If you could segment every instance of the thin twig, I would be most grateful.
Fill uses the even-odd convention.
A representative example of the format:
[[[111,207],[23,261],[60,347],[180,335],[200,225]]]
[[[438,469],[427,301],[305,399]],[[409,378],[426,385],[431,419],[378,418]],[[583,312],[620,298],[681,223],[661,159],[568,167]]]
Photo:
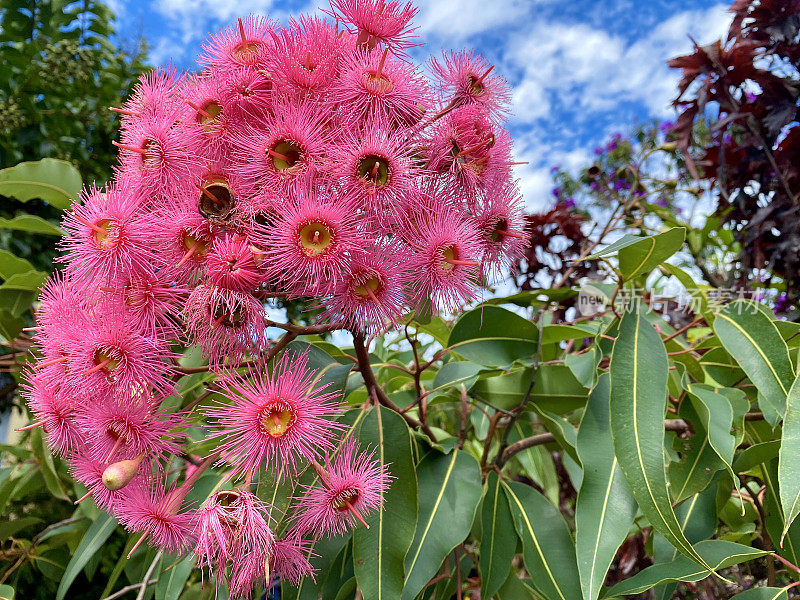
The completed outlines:
[[[135,584],[129,585],[122,588],[116,592],[106,597],[101,600],[115,600],[123,596],[129,592],[142,588],[145,584],[145,582],[140,582]],[[146,586],[154,585],[157,581],[157,579],[153,579],[146,582]]]
[[[144,600],[149,583],[150,577],[163,556],[163,549],[158,551],[143,578],[143,580],[140,584],[140,590],[135,600]]]

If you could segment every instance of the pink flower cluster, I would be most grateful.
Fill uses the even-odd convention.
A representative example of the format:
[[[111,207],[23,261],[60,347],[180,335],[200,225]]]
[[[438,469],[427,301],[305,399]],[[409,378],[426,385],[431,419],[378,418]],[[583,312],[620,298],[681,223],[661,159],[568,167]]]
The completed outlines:
[[[72,473],[94,499],[149,544],[174,552],[194,547],[200,563],[227,581],[234,595],[245,596],[269,571],[293,582],[313,573],[308,560],[314,538],[346,531],[380,506],[391,478],[386,467],[342,433],[340,395],[317,387],[305,354],[284,353],[269,370],[267,364],[279,350],[267,337],[267,303],[275,298],[302,300],[321,310],[322,327],[374,333],[398,324],[410,310],[452,310],[470,301],[523,251],[521,203],[512,168],[510,135],[501,127],[509,96],[507,85],[484,59],[470,52],[452,52],[430,61],[431,83],[410,60],[414,6],[380,0],[333,0],[329,19],[304,15],[284,26],[253,15],[210,37],[200,58],[200,73],[181,75],[166,69],[145,75],[124,107],[114,109],[121,117],[120,159],[114,180],[102,189],[88,188],[64,220],[63,271],[44,287],[37,317],[39,360],[27,379],[26,397],[54,452],[71,461]],[[259,472],[292,479],[311,465],[316,483],[298,490],[286,530],[277,535],[271,508],[249,490]],[[178,365],[180,347],[199,346],[215,379],[216,399],[192,418],[193,403],[182,403],[176,384],[186,372]],[[228,468],[228,480],[244,482],[193,505],[185,499],[211,464]],[[191,430],[218,444],[209,458],[197,460],[185,453]],[[167,482],[168,466],[189,463],[183,482]]]

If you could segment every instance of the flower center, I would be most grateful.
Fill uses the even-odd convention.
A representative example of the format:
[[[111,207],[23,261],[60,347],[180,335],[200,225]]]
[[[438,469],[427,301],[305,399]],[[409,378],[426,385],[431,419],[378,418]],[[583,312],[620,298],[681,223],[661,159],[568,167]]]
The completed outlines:
[[[439,266],[440,270],[446,274],[450,273],[454,270],[455,266],[452,262],[447,262],[458,260],[458,253],[454,245],[444,247],[440,251],[440,257]]]
[[[386,159],[377,155],[366,155],[359,160],[357,169],[359,176],[369,182],[379,186],[387,183],[389,178],[389,165]]]
[[[93,362],[97,370],[102,370],[110,374],[114,370],[119,367],[122,360],[121,352],[115,348],[98,348],[95,352],[93,358]]]
[[[211,243],[200,236],[185,230],[181,233],[180,242],[185,252],[193,251],[191,259],[192,258],[197,261],[201,260],[207,253]]]
[[[220,324],[230,328],[236,328],[242,325],[244,321],[244,315],[240,303],[236,302],[231,306],[227,305],[221,305],[215,306],[211,311],[212,323],[215,327]]]
[[[359,498],[359,490],[352,488],[341,492],[334,498],[332,503],[335,509],[341,512],[349,510],[348,505],[352,506]]]
[[[354,288],[355,293],[364,298],[377,295],[381,287],[381,282],[378,277],[373,275]]]
[[[232,191],[227,182],[223,179],[213,179],[201,186],[201,191],[198,208],[202,216],[206,218],[214,218],[223,219],[228,216],[235,205],[235,198]]]
[[[297,144],[286,139],[275,144],[268,153],[271,157],[274,168],[279,171],[287,170],[299,167],[299,164],[303,157],[303,149]]]
[[[295,416],[291,407],[282,402],[278,401],[264,406],[261,410],[258,420],[260,430],[273,438],[280,438],[284,436],[294,424],[295,420]]]
[[[232,50],[232,55],[234,59],[242,63],[247,64],[254,62],[257,57],[261,44],[254,40],[248,40],[238,43]]]
[[[485,91],[485,88],[480,78],[473,75],[470,75],[468,78],[469,88],[472,94],[479,96],[483,95]]]
[[[156,139],[148,138],[143,141],[142,148],[144,152],[141,156],[142,162],[145,165],[157,165],[160,161],[160,145]]]
[[[499,218],[495,222],[489,234],[490,241],[495,242],[501,242],[505,239],[504,235],[508,228],[508,223],[506,219]]]
[[[219,118],[223,111],[223,107],[215,100],[210,100],[200,107],[201,110],[196,113],[196,120],[202,127],[204,132],[209,133],[214,133],[218,131],[220,120]]]
[[[121,230],[119,223],[112,219],[102,219],[95,224],[96,228],[93,228],[93,236],[98,245],[102,249],[110,249],[118,246]]]
[[[365,73],[366,81],[366,87],[369,92],[375,94],[388,94],[392,89],[392,84],[385,74],[379,73],[376,71],[370,71]]]
[[[317,257],[325,253],[334,241],[334,233],[331,227],[327,223],[320,221],[312,221],[302,226],[299,230],[298,234],[301,251],[308,257]]]

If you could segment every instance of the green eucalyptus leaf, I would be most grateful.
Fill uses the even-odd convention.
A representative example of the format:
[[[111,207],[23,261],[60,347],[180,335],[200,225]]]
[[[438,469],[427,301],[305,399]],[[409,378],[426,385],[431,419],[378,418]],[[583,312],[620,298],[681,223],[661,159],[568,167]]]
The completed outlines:
[[[669,365],[664,345],[654,327],[638,312],[626,312],[621,321],[610,364],[611,398],[610,402],[611,428],[616,456],[630,488],[642,512],[650,521],[654,528],[682,552],[707,570],[712,569],[695,550],[683,534],[672,507],[665,470],[664,447],[665,431],[663,421],[665,412],[668,369]]]
[[[678,251],[683,246],[687,229],[682,227],[676,227],[654,236],[646,237],[619,249],[618,255],[620,272],[624,280],[629,280],[638,275],[648,273]]]
[[[451,351],[476,364],[488,366],[506,366],[518,360],[532,360],[536,354],[538,331],[537,326],[530,321],[508,310],[493,306],[482,306],[462,315],[452,329],[448,342]]]
[[[63,600],[69,588],[86,563],[98,552],[117,526],[117,521],[103,510],[89,528],[72,556],[57,590],[56,600]]]
[[[79,194],[82,186],[82,177],[76,168],[66,161],[50,158],[45,158],[39,161],[25,162],[12,167],[0,170],[0,195],[11,197],[24,202],[34,199],[41,199],[58,208],[68,208],[70,204]]]
[[[619,547],[626,537],[637,510],[636,502],[626,483],[614,452],[609,416],[609,399],[610,393],[608,375],[602,375],[590,397],[577,434],[577,453],[583,468],[583,479],[577,498],[575,511],[577,563],[584,600],[597,600],[607,572]]]
[[[481,514],[482,535],[480,549],[481,597],[490,598],[502,587],[508,578],[512,560],[515,554],[517,545],[517,537],[513,520],[506,496],[501,485],[501,480],[495,471],[489,471],[486,483],[486,492],[483,499]]]
[[[473,457],[459,449],[447,455],[434,451],[429,452],[418,465],[417,472],[419,487],[419,513],[416,534],[405,560],[407,578],[402,598],[406,600],[414,599],[425,585],[436,573],[447,555],[466,538],[470,531],[475,513],[481,497],[481,479],[479,465]]]

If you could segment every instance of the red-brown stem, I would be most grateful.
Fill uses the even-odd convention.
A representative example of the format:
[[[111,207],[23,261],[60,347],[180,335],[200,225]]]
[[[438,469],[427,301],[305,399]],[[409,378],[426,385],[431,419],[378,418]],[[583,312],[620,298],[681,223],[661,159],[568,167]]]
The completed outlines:
[[[125,144],[121,144],[115,141],[112,141],[112,144],[123,150],[127,150],[133,152],[143,155],[147,154],[146,150],[142,148],[139,148]]]

